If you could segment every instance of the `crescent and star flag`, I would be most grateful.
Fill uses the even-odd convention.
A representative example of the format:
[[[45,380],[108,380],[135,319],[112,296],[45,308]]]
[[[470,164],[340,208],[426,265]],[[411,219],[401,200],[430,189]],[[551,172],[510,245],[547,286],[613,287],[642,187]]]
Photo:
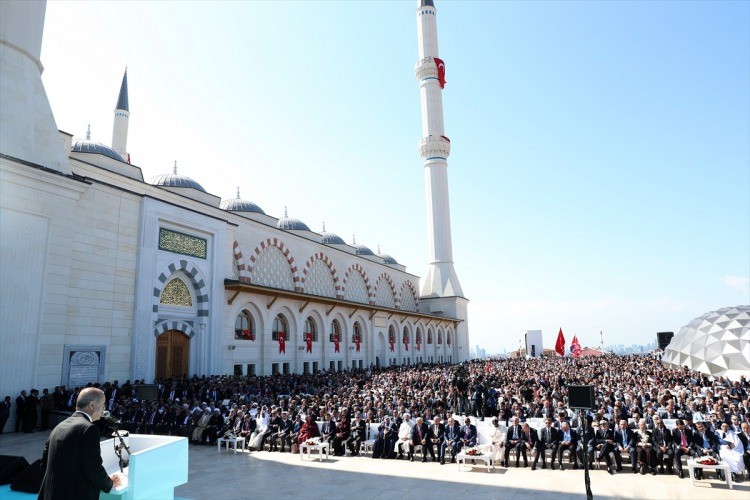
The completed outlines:
[[[312,334],[307,332],[305,340],[306,344],[306,350],[308,353],[312,353]]]
[[[336,353],[340,352],[340,347],[339,336],[338,334],[334,334],[334,339],[333,337],[335,351]]]
[[[445,75],[445,65],[443,60],[438,58],[434,58],[437,68],[439,84],[440,84],[441,88],[444,88],[446,82]]]
[[[359,335],[356,335],[354,341],[355,341],[356,351],[356,352],[360,352],[360,339]]]
[[[393,338],[389,338],[390,350],[392,353],[394,350],[394,345],[395,343]]]
[[[283,332],[279,332],[278,340],[279,346],[279,353],[285,353],[285,339],[284,334]]]
[[[417,351],[420,351],[421,349],[421,338],[418,337],[416,341],[416,347]]]
[[[407,352],[409,349],[409,341],[408,336],[406,337],[404,337],[404,341],[403,341],[405,349]]]
[[[555,351],[561,356],[564,356],[565,352],[565,341],[562,330],[560,327],[555,347]]]
[[[576,358],[580,357],[582,350],[582,349],[576,335],[574,335],[570,348],[571,355],[575,358]]]
[[[250,330],[244,329],[242,331],[244,337],[251,341],[254,341],[254,336]]]

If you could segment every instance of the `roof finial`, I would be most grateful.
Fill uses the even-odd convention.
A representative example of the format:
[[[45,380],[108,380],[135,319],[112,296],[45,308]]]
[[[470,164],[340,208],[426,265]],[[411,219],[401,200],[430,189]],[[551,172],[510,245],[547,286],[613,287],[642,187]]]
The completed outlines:
[[[177,173],[177,160],[174,161],[173,173],[176,175]]]
[[[356,238],[354,234],[353,235],[352,239],[353,241],[353,245],[356,245]]]
[[[323,221],[322,226],[322,232],[326,232],[325,225],[325,221]]]
[[[240,188],[241,187],[237,186],[237,199],[240,199]]]
[[[378,243],[377,249],[378,247],[378,252],[376,253],[380,254],[381,252],[380,246]]]
[[[285,206],[284,209],[284,217],[286,218],[288,217],[287,210],[287,206]]]
[[[86,140],[90,140],[91,134],[91,127],[89,123],[87,127]]]

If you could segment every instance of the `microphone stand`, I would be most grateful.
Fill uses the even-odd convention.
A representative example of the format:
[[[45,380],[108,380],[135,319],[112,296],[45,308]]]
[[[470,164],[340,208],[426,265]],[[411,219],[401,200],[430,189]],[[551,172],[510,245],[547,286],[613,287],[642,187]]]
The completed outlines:
[[[591,489],[589,470],[588,437],[588,422],[582,409],[579,409],[579,418],[581,422],[581,428],[583,431],[582,442],[583,440],[583,452],[582,454],[584,470],[584,478],[587,500],[593,500],[593,495]],[[563,458],[561,454],[559,458]]]
[[[124,467],[127,467],[130,461],[123,459],[122,452],[124,449],[128,454],[128,458],[130,455],[130,450],[119,431],[118,424],[113,423],[114,427],[114,435],[119,439],[119,445],[117,442],[113,441],[115,455],[118,457],[120,472],[124,472]]]

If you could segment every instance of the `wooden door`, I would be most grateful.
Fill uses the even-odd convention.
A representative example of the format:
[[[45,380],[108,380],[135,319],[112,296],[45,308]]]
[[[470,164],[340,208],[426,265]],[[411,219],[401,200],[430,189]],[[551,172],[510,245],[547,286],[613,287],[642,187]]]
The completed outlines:
[[[168,378],[174,376],[180,376],[187,375],[188,371],[189,349],[189,337],[182,332],[177,330],[171,330],[164,333],[157,338],[156,353],[156,378]]]

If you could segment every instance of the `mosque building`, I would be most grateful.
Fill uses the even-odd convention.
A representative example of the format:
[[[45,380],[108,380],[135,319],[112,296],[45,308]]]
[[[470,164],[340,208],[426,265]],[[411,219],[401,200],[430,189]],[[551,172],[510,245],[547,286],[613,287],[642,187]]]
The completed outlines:
[[[443,130],[441,61],[437,53],[436,10],[431,0],[420,0],[417,9],[420,45],[416,73],[422,98],[424,137],[419,144],[426,176],[430,260],[426,277],[421,280],[392,257],[325,231],[314,232],[303,222],[286,214],[278,219],[237,192],[236,198],[222,200],[175,169],[147,181],[130,159],[127,143],[129,121],[128,80],[125,72],[116,105],[111,146],[87,139],[76,140],[58,129],[42,83],[40,54],[46,2],[0,2],[0,110],[0,205],[2,306],[0,310],[0,393],[13,394],[26,387],[80,386],[90,382],[208,374],[267,375],[433,362],[460,363],[470,356],[466,303],[453,267],[446,163],[451,145]]]

